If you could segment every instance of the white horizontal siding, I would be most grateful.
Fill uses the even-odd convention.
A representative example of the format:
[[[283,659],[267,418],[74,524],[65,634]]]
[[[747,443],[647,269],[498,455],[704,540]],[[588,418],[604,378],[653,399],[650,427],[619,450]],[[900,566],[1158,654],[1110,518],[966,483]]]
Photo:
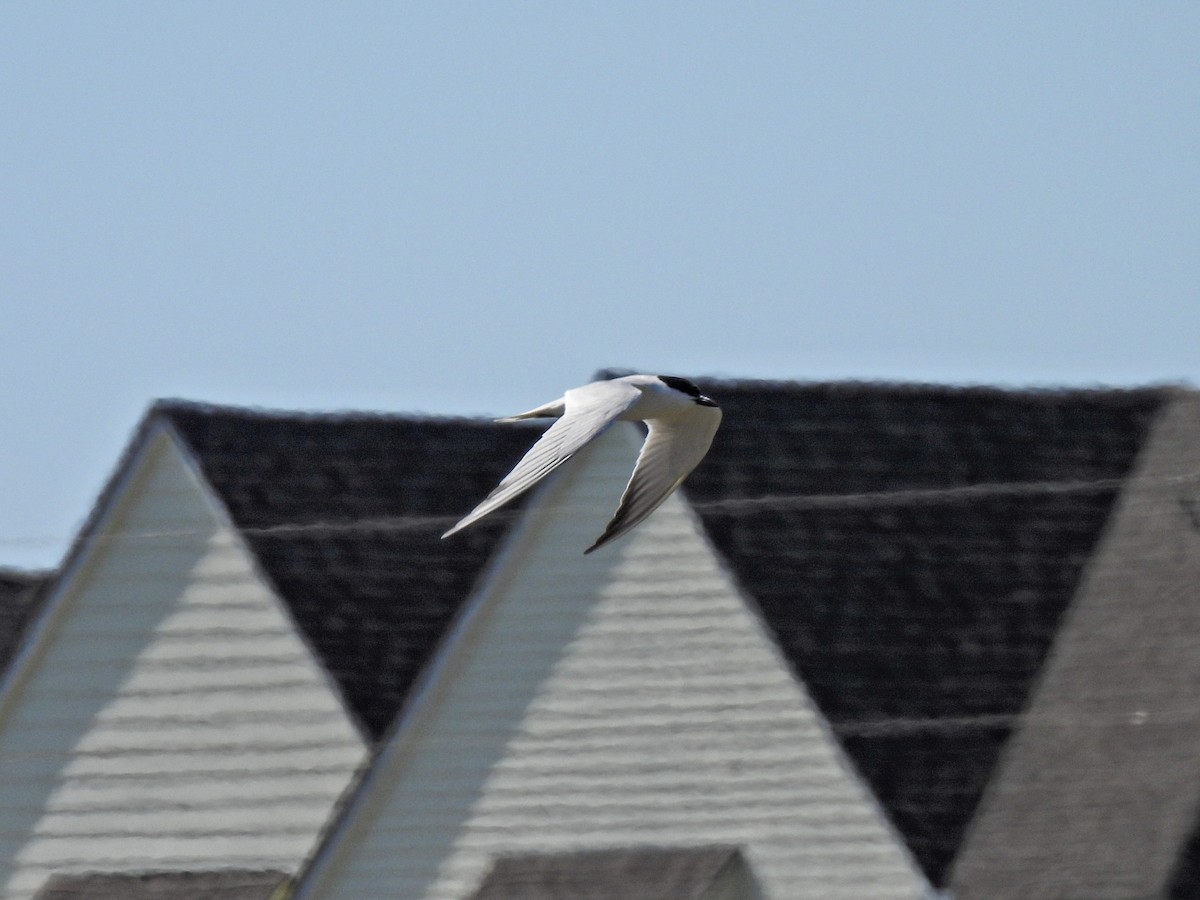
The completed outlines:
[[[72,578],[28,666],[9,694],[0,728],[0,895],[7,899],[28,898],[52,872],[231,867],[298,869],[366,750],[317,664],[169,437],[161,433],[142,454],[91,550]]]
[[[499,854],[642,846],[740,845],[767,899],[921,897],[925,885],[858,779],[847,769],[808,698],[701,538],[684,504],[675,497],[629,537],[588,557],[581,554],[609,516],[633,462],[628,434],[617,430],[598,443],[535,509],[508,566],[494,577],[496,588],[469,622],[421,710],[372,783],[373,792],[347,824],[304,895],[325,898],[393,897],[465,900]]]

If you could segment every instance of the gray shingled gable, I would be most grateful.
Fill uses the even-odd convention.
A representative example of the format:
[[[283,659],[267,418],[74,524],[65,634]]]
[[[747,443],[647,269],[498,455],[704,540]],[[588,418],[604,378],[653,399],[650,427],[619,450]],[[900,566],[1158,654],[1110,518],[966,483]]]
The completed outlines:
[[[502,857],[495,862],[484,882],[470,900],[661,900],[701,900],[723,872],[740,859],[739,851],[731,846],[696,848],[634,848],[555,854],[533,854]]]
[[[205,872],[167,872],[119,873],[103,872],[52,876],[36,895],[34,900],[273,900],[290,877],[280,871],[230,870]]]
[[[1016,391],[865,384],[795,384],[699,381],[726,413],[710,454],[684,487],[712,541],[765,618],[782,648],[930,878],[940,885],[1000,751],[1024,702],[1111,508],[1117,488],[1063,492],[998,493],[826,505],[722,506],[723,501],[778,495],[848,495],[1006,483],[1106,481],[1125,478],[1166,391]]]
[[[233,518],[308,639],[339,686],[350,709],[373,740],[383,734],[494,550],[512,516],[496,515],[448,541],[438,540],[440,533],[496,484],[537,436],[538,428],[460,419],[354,414],[317,415],[274,413],[166,401],[155,407],[155,415],[168,419],[193,452],[201,471]],[[333,523],[332,528],[262,530],[307,523]],[[375,527],[368,521],[400,518]]]

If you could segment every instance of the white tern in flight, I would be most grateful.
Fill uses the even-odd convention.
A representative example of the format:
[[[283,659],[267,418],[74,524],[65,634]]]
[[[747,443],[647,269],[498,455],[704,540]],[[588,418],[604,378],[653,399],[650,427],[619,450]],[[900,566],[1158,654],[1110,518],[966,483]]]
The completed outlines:
[[[536,418],[557,419],[497,487],[475,508],[441,537],[449,537],[524,493],[617,421],[645,421],[648,433],[618,507],[602,535],[584,553],[589,553],[639,524],[671,494],[706,454],[723,416],[719,407],[690,381],[682,377],[638,374],[592,383],[568,391],[561,398],[515,416],[498,419],[501,423]]]

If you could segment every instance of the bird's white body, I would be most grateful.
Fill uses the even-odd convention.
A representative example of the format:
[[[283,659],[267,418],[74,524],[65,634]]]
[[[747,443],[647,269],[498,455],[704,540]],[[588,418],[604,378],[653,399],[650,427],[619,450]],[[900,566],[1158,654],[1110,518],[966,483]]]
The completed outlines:
[[[647,437],[615,515],[600,538],[585,552],[589,552],[634,527],[662,503],[703,458],[721,421],[721,410],[691,382],[674,376],[632,375],[570,389],[559,399],[500,422],[547,417],[557,420],[488,497],[442,537],[450,536],[522,494],[617,421],[644,421],[648,427]]]

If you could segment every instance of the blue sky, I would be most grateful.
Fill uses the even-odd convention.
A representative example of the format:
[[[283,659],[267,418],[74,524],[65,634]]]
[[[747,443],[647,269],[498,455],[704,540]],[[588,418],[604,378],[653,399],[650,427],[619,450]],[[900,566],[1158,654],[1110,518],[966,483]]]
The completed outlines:
[[[1200,383],[1200,5],[1193,3],[643,3],[11,3],[0,10],[0,422],[0,565],[56,565],[149,401],[164,395],[269,407],[503,414],[550,399],[607,365],[682,374],[809,379],[850,378],[1025,384]]]

